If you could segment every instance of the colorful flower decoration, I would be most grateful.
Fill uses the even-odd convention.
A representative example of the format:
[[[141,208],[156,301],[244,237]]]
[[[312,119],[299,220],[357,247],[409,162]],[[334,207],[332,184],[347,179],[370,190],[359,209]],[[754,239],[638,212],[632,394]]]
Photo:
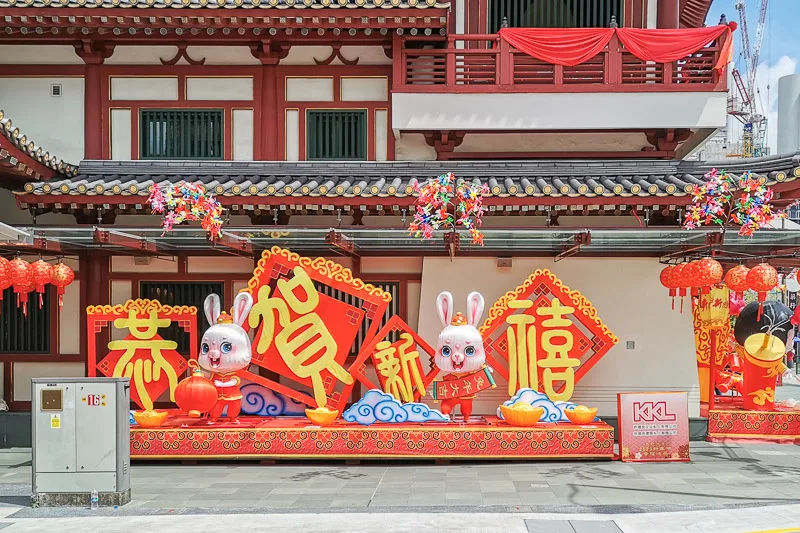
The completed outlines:
[[[167,232],[172,231],[173,227],[185,221],[200,221],[203,229],[207,231],[211,240],[215,240],[221,235],[223,222],[221,217],[223,210],[222,206],[213,194],[208,193],[201,184],[181,182],[162,190],[159,185],[155,184],[148,199],[153,213],[164,215],[162,225],[164,232],[162,236]]]
[[[767,225],[777,218],[785,218],[787,214],[786,210],[775,212],[771,203],[774,191],[764,185],[748,171],[739,178],[722,170],[713,169],[704,176],[708,180],[702,185],[695,185],[693,189],[693,204],[688,206],[684,224],[687,230],[709,225],[725,226],[729,224],[740,225],[739,235],[750,236],[757,230]]]
[[[409,227],[409,233],[424,239],[431,239],[435,231],[439,229],[454,229],[457,225],[461,225],[469,231],[473,244],[483,245],[484,236],[478,229],[482,222],[482,216],[485,211],[482,205],[484,195],[488,194],[490,188],[485,184],[475,184],[456,179],[454,173],[447,173],[430,180],[422,186],[415,182],[414,190],[417,195],[415,216]],[[456,200],[455,215],[449,212],[447,208],[453,204],[454,195]]]

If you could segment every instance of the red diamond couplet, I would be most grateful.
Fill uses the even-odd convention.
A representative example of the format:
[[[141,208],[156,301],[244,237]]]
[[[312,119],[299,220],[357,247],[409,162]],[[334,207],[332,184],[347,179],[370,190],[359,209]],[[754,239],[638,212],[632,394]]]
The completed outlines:
[[[595,309],[581,293],[570,289],[546,268],[536,271],[521,285],[498,300],[490,310],[486,321],[480,329],[483,336],[488,361],[509,384],[508,391],[511,397],[521,388],[532,388],[544,392],[553,400],[567,400],[571,397],[576,383],[618,342],[617,338],[599,318]]]

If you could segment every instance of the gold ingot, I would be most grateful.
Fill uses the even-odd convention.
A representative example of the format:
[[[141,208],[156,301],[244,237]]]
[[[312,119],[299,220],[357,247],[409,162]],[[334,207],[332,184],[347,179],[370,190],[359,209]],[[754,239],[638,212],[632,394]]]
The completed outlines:
[[[527,403],[519,402],[511,406],[501,405],[500,409],[504,419],[509,425],[521,427],[528,427],[536,425],[544,414],[544,408],[540,407],[534,407]]]
[[[598,408],[590,408],[580,405],[570,409],[568,408],[564,409],[565,414],[572,424],[579,425],[590,424],[594,421]]]
[[[305,413],[308,419],[314,424],[320,426],[328,426],[333,424],[339,414],[339,410],[333,410],[326,407],[321,407],[314,409],[306,409]]]

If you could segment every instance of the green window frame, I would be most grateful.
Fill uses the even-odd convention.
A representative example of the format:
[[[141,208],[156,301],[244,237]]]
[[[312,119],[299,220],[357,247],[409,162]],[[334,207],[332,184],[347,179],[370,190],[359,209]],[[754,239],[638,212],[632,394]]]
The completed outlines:
[[[615,16],[619,27],[623,25],[624,0],[488,0],[488,33],[496,33],[501,27],[504,16],[508,18],[509,27],[564,28],[575,28],[608,27],[611,21],[611,17]]]
[[[142,109],[140,113],[140,159],[201,159],[222,160],[224,155],[224,109]]]
[[[306,134],[307,160],[367,160],[368,142],[367,110],[321,110],[306,110]]]

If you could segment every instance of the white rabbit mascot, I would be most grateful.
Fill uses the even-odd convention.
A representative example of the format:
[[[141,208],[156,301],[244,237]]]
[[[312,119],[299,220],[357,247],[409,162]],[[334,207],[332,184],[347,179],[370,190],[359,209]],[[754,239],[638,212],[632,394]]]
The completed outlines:
[[[241,381],[235,372],[249,367],[251,360],[251,341],[242,326],[253,304],[252,296],[246,292],[241,292],[236,297],[233,304],[233,317],[220,311],[220,300],[217,294],[209,294],[204,303],[204,310],[210,326],[202,338],[198,363],[203,370],[210,373],[210,377],[217,389],[218,395],[217,403],[210,412],[210,420],[215,423],[227,406],[227,416],[231,421],[235,422],[240,412],[242,395],[239,385]]]
[[[465,421],[469,421],[473,408],[473,400],[478,391],[495,387],[490,368],[484,363],[486,359],[482,337],[477,327],[484,309],[484,299],[479,292],[471,292],[467,297],[467,307],[468,313],[466,317],[462,313],[453,314],[453,298],[451,292],[443,291],[438,296],[436,306],[443,328],[438,338],[435,359],[436,366],[446,375],[441,380],[433,383],[433,398],[442,401],[442,412],[448,416],[458,405]]]

